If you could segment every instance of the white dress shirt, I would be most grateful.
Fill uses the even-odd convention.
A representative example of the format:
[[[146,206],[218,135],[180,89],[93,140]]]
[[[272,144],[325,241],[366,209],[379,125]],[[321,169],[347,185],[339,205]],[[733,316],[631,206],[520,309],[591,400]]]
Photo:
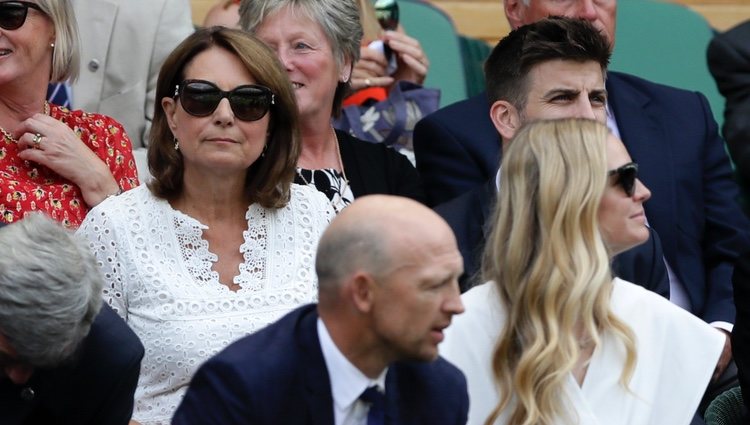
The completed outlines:
[[[317,330],[322,352],[328,372],[330,380],[332,397],[334,402],[334,413],[335,425],[366,425],[369,405],[358,398],[368,388],[375,385],[383,392],[385,391],[385,377],[387,373],[387,368],[374,380],[367,377],[343,355],[331,338],[322,320],[318,317]]]

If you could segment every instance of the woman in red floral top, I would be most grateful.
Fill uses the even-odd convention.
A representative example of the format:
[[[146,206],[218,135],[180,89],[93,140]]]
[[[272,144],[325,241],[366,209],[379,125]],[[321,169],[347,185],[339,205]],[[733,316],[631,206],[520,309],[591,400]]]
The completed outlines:
[[[48,83],[75,79],[78,73],[79,57],[77,29],[70,0],[0,1],[0,221],[11,222],[22,219],[27,212],[40,210],[67,227],[78,227],[89,209],[108,197],[137,186],[138,180],[130,142],[121,125],[111,118],[48,104],[45,100]]]

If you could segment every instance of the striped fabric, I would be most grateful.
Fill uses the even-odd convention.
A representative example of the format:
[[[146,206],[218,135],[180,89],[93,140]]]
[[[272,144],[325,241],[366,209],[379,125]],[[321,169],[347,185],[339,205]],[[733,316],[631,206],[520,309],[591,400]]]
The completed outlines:
[[[50,103],[68,108],[70,108],[70,100],[64,83],[50,83],[48,86],[47,95],[47,99]]]

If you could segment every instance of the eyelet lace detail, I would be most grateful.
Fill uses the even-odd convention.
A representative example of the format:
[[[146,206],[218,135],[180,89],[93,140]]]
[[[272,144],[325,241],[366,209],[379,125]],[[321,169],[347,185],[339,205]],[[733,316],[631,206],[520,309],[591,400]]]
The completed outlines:
[[[314,271],[314,258],[318,240],[334,213],[325,196],[310,187],[292,185],[291,201],[285,208],[271,210],[252,204],[246,214],[248,225],[240,250],[245,260],[233,282],[242,287],[235,293],[221,283],[211,265],[218,260],[201,234],[207,227],[194,218],[172,208],[167,201],[155,198],[144,185],[108,199],[89,212],[77,233],[85,238],[96,257],[105,279],[104,298],[128,323],[144,344],[146,351],[142,364],[133,419],[145,424],[168,424],[197,366],[232,342],[269,324],[296,307],[317,300],[317,281]]]

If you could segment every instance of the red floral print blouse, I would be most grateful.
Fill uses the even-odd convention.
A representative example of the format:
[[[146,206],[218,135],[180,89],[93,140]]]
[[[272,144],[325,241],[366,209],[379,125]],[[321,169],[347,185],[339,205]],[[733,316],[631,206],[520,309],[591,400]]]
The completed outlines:
[[[33,211],[41,211],[67,228],[77,228],[89,210],[78,187],[47,167],[19,158],[16,141],[0,135],[0,217],[0,221],[10,223],[22,219],[26,213]],[[112,118],[102,115],[76,110],[72,111],[56,105],[50,105],[50,116],[68,125],[75,133],[108,167],[121,189],[126,191],[139,185],[131,143],[122,126]]]

